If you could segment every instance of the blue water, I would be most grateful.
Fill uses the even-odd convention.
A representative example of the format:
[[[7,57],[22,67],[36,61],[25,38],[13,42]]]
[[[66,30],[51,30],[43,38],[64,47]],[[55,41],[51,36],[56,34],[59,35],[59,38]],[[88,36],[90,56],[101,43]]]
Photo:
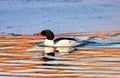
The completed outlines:
[[[99,31],[103,31],[112,30],[112,31],[116,30],[120,30],[120,9],[119,11],[120,5],[120,0],[35,0],[31,1],[23,0],[5,0],[0,1],[0,33],[25,33],[29,34],[38,32],[44,29],[50,29],[56,33],[75,32],[80,32]]]

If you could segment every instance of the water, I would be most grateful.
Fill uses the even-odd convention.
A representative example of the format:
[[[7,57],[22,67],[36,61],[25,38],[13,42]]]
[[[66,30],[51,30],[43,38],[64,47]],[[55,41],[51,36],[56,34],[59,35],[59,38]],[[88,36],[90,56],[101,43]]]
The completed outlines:
[[[57,78],[65,77],[72,78],[76,78],[87,77],[91,78],[95,77],[104,78],[102,77],[111,78],[119,78],[120,76],[120,56],[119,58],[120,52],[120,42],[119,38],[120,38],[119,34],[117,35],[113,35],[108,37],[108,35],[103,35],[109,38],[104,40],[104,39],[96,37],[91,39],[90,40],[85,43],[87,44],[77,47],[73,47],[77,49],[72,50],[74,49],[70,47],[59,47],[60,51],[63,51],[64,48],[64,52],[57,52],[52,49],[56,49],[56,47],[51,47],[51,48],[43,46],[43,44],[41,43],[43,40],[44,39],[37,37],[39,38],[28,36],[25,37],[21,36],[10,36],[0,37],[0,78],[30,78],[34,77]],[[76,38],[80,40],[86,40],[90,35],[86,36],[73,36]],[[51,52],[51,54],[47,54],[45,51],[47,50],[44,48],[48,48],[50,49],[46,52],[50,51],[50,52],[54,51],[54,56]],[[38,41],[40,42],[39,45],[35,45],[36,42],[38,42],[37,38],[41,39]],[[116,40],[109,41],[112,39],[113,39],[116,38]]]
[[[119,21],[120,15],[120,11],[119,9],[120,5],[120,1],[118,0],[91,0],[91,2],[88,0],[39,0],[29,1],[24,0],[20,1],[14,0],[10,1],[6,1],[2,0],[4,1],[0,1],[0,33],[15,33],[32,34],[40,31],[44,29],[50,29],[56,33],[75,32],[80,32],[99,31],[103,31],[112,30],[112,31],[120,29],[120,19]]]
[[[42,43],[44,38],[31,36],[1,36],[0,34],[0,78],[36,78],[40,77],[49,78],[97,78],[95,77],[104,78],[120,78],[120,34],[113,35],[109,34],[106,34],[100,35],[105,37],[105,39],[96,36],[96,37],[92,38],[87,41],[86,40],[92,36],[88,35],[81,36],[77,35],[73,34],[73,35],[68,34],[68,36],[77,38],[80,42],[82,40],[86,42],[85,44],[78,47],[44,47]],[[120,19],[119,21],[120,13],[120,9],[119,11],[120,4],[120,0],[90,0],[76,0],[42,0],[26,1],[22,0],[22,1],[13,0],[11,1],[0,1],[0,33],[13,33],[32,34],[40,31],[44,29],[50,29],[56,33],[75,32],[82,32],[97,31],[118,30],[119,32],[120,26]],[[39,42],[39,45],[34,45]],[[48,55],[47,52],[52,52]],[[59,52],[55,51],[57,50],[61,51]]]

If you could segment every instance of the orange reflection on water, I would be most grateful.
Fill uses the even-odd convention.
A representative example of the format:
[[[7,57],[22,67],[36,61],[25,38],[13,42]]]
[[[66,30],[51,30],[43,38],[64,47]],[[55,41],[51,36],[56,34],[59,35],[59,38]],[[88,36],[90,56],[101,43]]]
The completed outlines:
[[[119,78],[120,76],[120,48],[99,47],[95,47],[81,48],[79,50],[63,55],[58,55],[61,54],[56,52],[54,53],[58,56],[54,57],[55,60],[45,61],[43,58],[45,54],[44,53],[44,47],[40,48],[36,48],[35,45],[35,43],[40,43],[42,42],[44,38],[36,36],[1,36],[0,38],[0,42],[5,42],[1,44],[0,45],[0,77],[21,78],[43,78],[41,77],[48,78],[115,78],[115,77]]]

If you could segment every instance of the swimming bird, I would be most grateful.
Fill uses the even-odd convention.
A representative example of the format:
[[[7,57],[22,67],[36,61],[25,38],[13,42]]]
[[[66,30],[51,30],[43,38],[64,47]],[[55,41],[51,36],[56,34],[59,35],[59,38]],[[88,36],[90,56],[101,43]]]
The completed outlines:
[[[44,42],[44,46],[48,46],[61,47],[75,47],[80,45],[83,44],[74,38],[63,37],[57,38],[55,40],[55,36],[54,33],[50,30],[44,30],[41,32],[41,36],[42,35],[46,37],[46,40]]]

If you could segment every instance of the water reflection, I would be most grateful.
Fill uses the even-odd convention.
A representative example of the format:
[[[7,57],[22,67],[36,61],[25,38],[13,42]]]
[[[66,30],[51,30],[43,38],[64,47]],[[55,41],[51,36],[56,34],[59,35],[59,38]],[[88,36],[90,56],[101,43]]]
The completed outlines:
[[[45,48],[44,46],[44,55],[43,60],[46,61],[50,61],[55,59],[53,58],[51,58],[55,56],[54,49],[55,48],[46,46]]]
[[[36,46],[33,44],[31,44],[31,37],[30,39],[28,38],[24,39],[20,37],[20,39],[16,39],[19,38],[15,36],[15,38],[10,38],[6,39],[4,44],[1,44],[0,45],[0,78],[45,78],[82,78],[80,77],[84,78],[88,77],[93,78],[120,78],[120,54],[120,42],[118,38],[117,44],[115,41],[117,40],[112,40],[115,42],[109,43],[104,43],[92,42],[97,40],[93,39],[92,38],[91,42],[88,42],[84,45],[82,45],[78,47],[47,47],[42,44],[40,44],[37,46]],[[17,41],[13,43],[12,40],[13,40]],[[11,40],[7,43],[5,43],[9,40]],[[2,41],[0,41],[0,43],[2,43]],[[73,51],[76,50],[78,51]]]
[[[55,60],[55,57],[60,56],[71,53],[73,51],[78,50],[74,47],[54,47],[47,46],[43,47],[44,49],[44,55],[43,59],[44,61],[48,61]]]

